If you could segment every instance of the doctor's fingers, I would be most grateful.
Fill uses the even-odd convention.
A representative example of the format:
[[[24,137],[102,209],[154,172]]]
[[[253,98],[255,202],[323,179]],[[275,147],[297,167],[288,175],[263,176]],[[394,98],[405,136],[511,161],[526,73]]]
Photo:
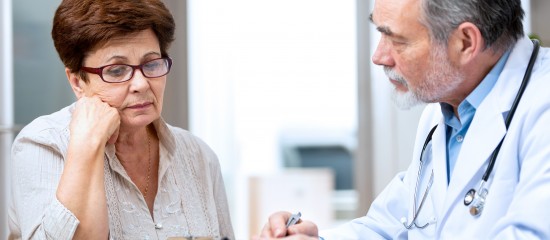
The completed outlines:
[[[296,224],[291,226],[287,230],[286,223],[291,213],[283,212],[278,213],[274,214],[269,218],[269,222],[263,228],[260,236],[262,239],[267,238],[281,238],[287,236],[302,234],[309,236],[318,237],[318,230],[317,225],[310,221],[305,221],[300,219]]]
[[[285,237],[279,238],[270,238],[264,237],[258,238],[254,238],[254,240],[273,240],[277,239],[284,240],[319,240],[319,238],[317,237],[313,237],[302,234],[297,234],[299,235],[293,235]]]
[[[264,238],[277,237],[282,237],[286,236],[286,223],[292,214],[289,212],[280,211],[273,214],[269,216],[268,221],[264,226],[261,232],[260,237]]]
[[[319,240],[319,238],[318,237],[314,237],[302,234],[297,234],[299,235],[293,235],[282,239],[289,240]]]
[[[287,235],[292,236],[296,235],[305,234],[305,235],[318,238],[318,229],[317,225],[310,221],[304,220],[305,221],[301,220],[295,225],[290,226],[287,230]]]

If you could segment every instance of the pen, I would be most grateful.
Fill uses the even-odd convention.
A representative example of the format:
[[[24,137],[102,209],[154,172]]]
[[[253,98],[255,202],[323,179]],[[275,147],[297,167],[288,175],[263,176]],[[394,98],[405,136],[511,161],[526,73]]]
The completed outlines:
[[[295,224],[300,220],[301,214],[299,211],[298,213],[294,214],[291,215],[286,225],[287,229],[290,225],[291,226]]]

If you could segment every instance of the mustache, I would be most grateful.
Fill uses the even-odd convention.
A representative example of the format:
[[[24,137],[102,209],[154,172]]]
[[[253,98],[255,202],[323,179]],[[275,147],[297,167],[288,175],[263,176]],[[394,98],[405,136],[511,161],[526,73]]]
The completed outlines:
[[[386,66],[382,69],[384,69],[384,72],[388,78],[392,79],[407,87],[408,87],[407,81],[406,81],[404,77],[397,73],[396,71],[389,67]]]

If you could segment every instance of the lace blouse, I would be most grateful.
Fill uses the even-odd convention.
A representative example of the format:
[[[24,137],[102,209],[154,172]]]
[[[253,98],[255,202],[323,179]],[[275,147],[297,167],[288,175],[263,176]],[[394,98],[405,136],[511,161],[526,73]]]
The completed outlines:
[[[108,209],[110,234],[110,239],[164,239],[171,237],[207,236],[217,238],[234,238],[223,181],[218,160],[213,151],[202,141],[185,130],[171,126],[160,119],[154,122],[160,140],[159,153],[160,157],[158,191],[155,199],[152,219],[145,201],[136,185],[132,182],[116,156],[114,145],[107,145],[105,155],[105,186]],[[71,239],[80,221],[56,199],[56,189],[62,173],[69,140],[69,122],[74,108],[74,104],[52,114],[39,117],[23,129],[14,141],[11,158],[12,172],[12,193],[9,212],[10,239]]]

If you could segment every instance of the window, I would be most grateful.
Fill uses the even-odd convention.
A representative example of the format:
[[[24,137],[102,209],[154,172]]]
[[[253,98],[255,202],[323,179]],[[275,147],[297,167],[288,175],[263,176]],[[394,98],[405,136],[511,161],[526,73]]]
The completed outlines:
[[[190,0],[188,5],[189,39],[190,130],[208,143],[219,156],[229,196],[232,216],[237,238],[249,238],[248,221],[247,176],[255,174],[269,174],[283,169],[284,163],[279,141],[282,134],[289,129],[313,129],[317,130],[336,129],[352,134],[356,126],[356,74],[357,70],[355,1],[282,0],[272,1],[237,0],[233,1],[213,0]]]

